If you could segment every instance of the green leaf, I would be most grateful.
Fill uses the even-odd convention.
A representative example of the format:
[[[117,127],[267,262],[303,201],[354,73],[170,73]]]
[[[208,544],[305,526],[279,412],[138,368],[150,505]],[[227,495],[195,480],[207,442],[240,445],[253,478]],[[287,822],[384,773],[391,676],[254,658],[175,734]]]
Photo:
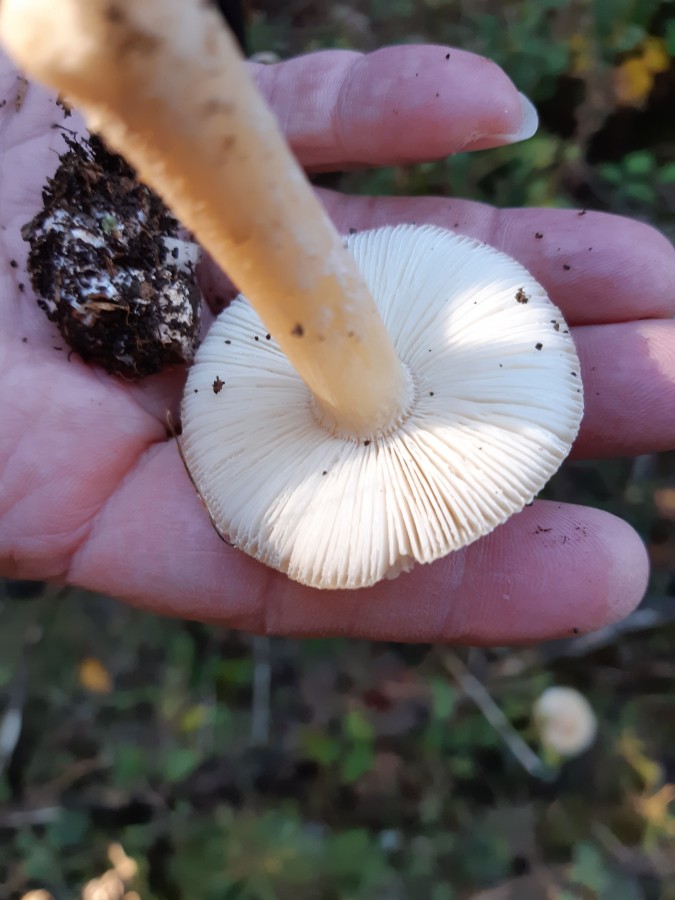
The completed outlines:
[[[437,884],[432,888],[431,900],[452,900],[456,895],[455,891],[447,884]]]
[[[637,151],[627,155],[624,160],[624,167],[626,172],[632,175],[648,175],[656,168],[656,162],[652,153],[645,151]]]
[[[665,42],[667,51],[670,57],[675,57],[675,18],[669,20],[666,25],[665,32]]]
[[[164,769],[165,776],[169,782],[174,782],[179,781],[184,778],[196,767],[199,762],[199,755],[195,750],[188,748],[178,748],[171,751],[168,756]]]
[[[218,678],[227,685],[236,687],[247,686],[251,683],[253,672],[253,662],[251,657],[242,657],[233,659],[225,659],[221,661],[218,667]]]
[[[637,24],[633,23],[627,25],[623,28],[615,30],[614,35],[613,47],[616,53],[624,53],[635,49],[643,42],[646,36],[645,28]]]
[[[620,184],[623,180],[623,174],[621,168],[617,165],[610,163],[606,163],[599,166],[598,169],[599,174],[607,181],[612,184]]]
[[[626,197],[640,203],[650,204],[654,202],[655,198],[655,194],[654,190],[650,185],[642,183],[633,182],[625,185],[624,189]]]
[[[660,184],[667,185],[675,183],[675,163],[669,163],[659,168],[657,175],[657,179]]]
[[[359,871],[370,855],[379,852],[371,840],[369,833],[364,829],[353,828],[336,834],[326,849],[330,868],[333,873],[340,876],[351,875]]]
[[[608,875],[604,858],[595,846],[587,842],[579,842],[574,849],[574,861],[570,873],[570,879],[575,883],[599,894],[605,889],[608,883]]]
[[[341,747],[340,742],[324,731],[313,729],[308,729],[303,732],[302,739],[302,745],[307,756],[323,766],[327,766],[334,762],[339,758],[341,751]]]
[[[371,742],[374,736],[372,724],[360,710],[351,710],[346,715],[344,721],[344,731],[346,736],[353,741],[362,742]]]
[[[374,758],[371,744],[363,742],[356,742],[344,757],[341,763],[340,769],[343,782],[347,784],[352,783],[372,769]]]
[[[446,679],[436,678],[431,681],[432,709],[432,716],[436,721],[449,719],[454,711],[456,700],[456,691]]]
[[[48,882],[52,879],[56,868],[56,861],[53,853],[48,846],[43,843],[37,843],[33,841],[27,847],[27,852],[22,861],[22,867],[25,877],[34,879],[39,881],[44,880]]]
[[[148,754],[138,746],[130,743],[121,743],[113,748],[113,767],[116,783],[122,788],[140,779],[147,770],[146,762]]]
[[[50,845],[58,849],[77,846],[86,835],[90,825],[89,817],[84,812],[65,809],[55,822],[49,824],[46,829],[46,838]]]

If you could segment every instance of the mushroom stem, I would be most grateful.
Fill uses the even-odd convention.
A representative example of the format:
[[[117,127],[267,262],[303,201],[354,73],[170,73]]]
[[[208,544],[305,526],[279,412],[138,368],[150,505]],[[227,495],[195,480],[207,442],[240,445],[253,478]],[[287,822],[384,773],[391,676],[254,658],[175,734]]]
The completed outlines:
[[[158,192],[247,297],[314,396],[321,420],[332,430],[359,438],[373,436],[396,424],[410,403],[410,386],[365,281],[285,143],[276,120],[254,86],[234,41],[215,9],[201,0],[3,0],[0,8],[0,34],[9,51],[28,74],[64,94],[83,111],[89,125],[134,166],[140,178]]]

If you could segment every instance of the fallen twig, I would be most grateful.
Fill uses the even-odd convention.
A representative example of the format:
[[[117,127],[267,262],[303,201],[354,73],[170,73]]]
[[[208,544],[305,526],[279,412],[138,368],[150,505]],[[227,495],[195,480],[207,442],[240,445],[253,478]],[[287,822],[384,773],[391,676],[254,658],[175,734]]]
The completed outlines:
[[[532,776],[543,781],[550,780],[553,773],[543,760],[534,752],[513,727],[501,709],[495,702],[480,681],[472,675],[457,655],[449,651],[440,656],[443,664],[457,682],[462,690],[475,704],[489,723],[499,735],[517,762]]]

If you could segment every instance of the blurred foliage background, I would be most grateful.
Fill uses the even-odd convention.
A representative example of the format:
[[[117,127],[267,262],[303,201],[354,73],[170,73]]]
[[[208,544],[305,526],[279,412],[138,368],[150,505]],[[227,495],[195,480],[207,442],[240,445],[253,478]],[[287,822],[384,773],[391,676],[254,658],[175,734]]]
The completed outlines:
[[[629,520],[645,538],[654,570],[649,593],[641,609],[620,625],[592,635],[531,648],[454,649],[335,640],[299,642],[250,637],[210,626],[150,617],[105,598],[17,583],[3,585],[0,606],[0,897],[106,900],[292,900],[491,900],[553,898],[674,900],[675,877],[675,454],[569,465],[553,480],[550,495],[607,509]],[[460,46],[495,59],[538,106],[543,125],[528,143],[420,166],[351,174],[342,179],[344,189],[380,194],[455,194],[502,205],[567,206],[608,210],[650,221],[675,238],[675,2],[669,0],[293,0],[253,0],[248,11],[249,50],[287,56],[326,47],[369,49],[395,42],[435,42]],[[538,697],[551,685],[571,685],[587,699],[600,724],[591,749],[568,758],[547,742],[532,713]]]

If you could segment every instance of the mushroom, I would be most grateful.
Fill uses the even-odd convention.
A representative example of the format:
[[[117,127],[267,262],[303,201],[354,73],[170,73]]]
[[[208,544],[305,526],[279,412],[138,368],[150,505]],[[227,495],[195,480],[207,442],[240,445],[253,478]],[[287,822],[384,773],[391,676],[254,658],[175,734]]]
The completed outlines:
[[[579,425],[583,405],[578,362],[568,329],[544,291],[520,265],[490,247],[436,228],[406,226],[339,237],[286,146],[273,117],[251,83],[236,47],[213,9],[198,0],[38,0],[2,0],[0,30],[11,51],[32,74],[56,88],[82,109],[89,121],[161,196],[233,279],[243,294],[216,320],[197,356],[184,397],[182,445],[185,461],[218,531],[244,550],[309,585],[326,588],[358,588],[409,568],[415,561],[428,562],[489,532],[535,496],[569,451]]]
[[[218,531],[241,549],[307,585],[325,588],[353,588],[371,584],[410,568],[414,561],[428,563],[481,537],[531,501],[565,458],[578,428],[583,403],[574,345],[559,313],[530,274],[512,259],[488,246],[438,228],[401,225],[350,235],[346,241],[367,281],[411,387],[408,406],[384,428],[364,438],[325,421],[310,392],[251,305],[241,296],[217,318],[199,349],[187,383],[182,408],[184,458]]]
[[[572,757],[585,752],[594,742],[597,734],[598,726],[597,717],[585,696],[573,688],[562,686],[553,686],[546,689],[538,698],[533,707],[533,715],[541,743],[546,750],[561,757]]]

